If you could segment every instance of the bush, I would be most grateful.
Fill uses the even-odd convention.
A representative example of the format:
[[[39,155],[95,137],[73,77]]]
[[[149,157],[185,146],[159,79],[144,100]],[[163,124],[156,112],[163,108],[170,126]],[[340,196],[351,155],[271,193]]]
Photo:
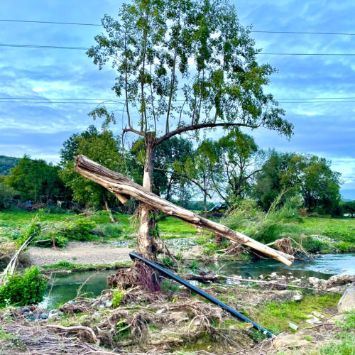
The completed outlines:
[[[37,246],[42,247],[54,247],[63,248],[67,245],[68,241],[68,239],[67,238],[60,235],[56,235],[56,233],[50,233],[39,236],[35,239],[33,243]]]
[[[95,237],[92,233],[92,232],[95,227],[95,223],[92,222],[84,219],[80,219],[78,220],[65,222],[64,227],[60,228],[59,233],[61,236],[71,240],[83,241],[90,240],[94,239]]]
[[[26,269],[22,275],[18,273],[13,275],[9,277],[6,283],[0,287],[0,307],[4,307],[9,304],[20,306],[26,305],[35,304],[42,301],[45,292],[47,287],[47,282],[40,272],[37,267],[33,267]]]
[[[5,209],[11,207],[12,202],[15,195],[15,191],[12,188],[0,183],[0,210]]]
[[[125,293],[124,291],[119,289],[114,289],[112,295],[112,306],[115,308],[119,307],[125,295]]]

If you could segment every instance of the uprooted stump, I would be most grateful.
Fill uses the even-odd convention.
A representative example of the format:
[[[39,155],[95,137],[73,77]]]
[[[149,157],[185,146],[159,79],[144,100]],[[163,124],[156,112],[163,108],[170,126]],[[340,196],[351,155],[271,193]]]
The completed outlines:
[[[153,209],[161,211],[168,215],[174,216],[198,227],[204,228],[215,233],[222,235],[229,239],[233,242],[238,244],[242,244],[255,250],[260,253],[275,259],[289,266],[293,263],[294,257],[269,247],[239,232],[236,232],[225,226],[219,223],[215,222],[203,217],[163,199],[151,192],[147,191],[142,187],[121,174],[112,171],[91,160],[81,155],[76,158],[76,164],[75,168],[78,173],[104,187],[114,194],[123,203],[129,198],[133,198],[148,206]]]
[[[108,286],[112,288],[117,287],[121,289],[128,289],[132,287],[132,285],[139,285],[147,291],[155,292],[160,290],[160,284],[157,273],[152,273],[150,268],[144,264],[138,261],[136,261],[133,267],[127,269],[123,269],[119,270],[114,274],[108,277]]]

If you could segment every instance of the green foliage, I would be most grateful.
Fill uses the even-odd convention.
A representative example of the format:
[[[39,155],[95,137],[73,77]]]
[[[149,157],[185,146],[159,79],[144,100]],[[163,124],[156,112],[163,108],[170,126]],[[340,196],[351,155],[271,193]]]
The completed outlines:
[[[24,305],[35,304],[42,301],[45,291],[46,291],[47,283],[37,267],[32,267],[25,270],[23,274],[18,273],[13,275],[9,277],[4,285],[0,286],[0,307],[4,307],[8,304],[11,304],[20,306]]]
[[[10,170],[17,165],[17,164],[19,160],[20,159],[16,158],[5,156],[0,155],[0,176],[9,174]]]
[[[93,234],[95,228],[95,224],[94,222],[84,218],[79,218],[75,219],[69,219],[65,221],[54,223],[46,224],[48,223],[42,223],[42,231],[38,234],[34,240],[34,244],[38,246],[45,247],[50,247],[55,246],[61,248],[65,247],[69,240],[84,241],[88,241],[93,240],[97,238],[97,236]]]
[[[315,156],[306,156],[293,153],[279,153],[272,151],[269,157],[262,167],[261,171],[257,175],[256,184],[254,189],[254,193],[260,205],[265,210],[269,209],[271,205],[281,193],[281,204],[285,202],[290,196],[301,195],[303,199],[303,205],[310,211],[315,211],[321,213],[336,213],[340,199],[340,195],[339,191],[340,187],[340,174],[331,170],[330,162],[322,158]]]
[[[43,160],[31,160],[28,156],[24,156],[15,167],[11,169],[10,174],[5,179],[5,183],[10,186],[18,192],[22,200],[31,200],[35,202],[44,202],[46,203],[52,200],[56,200],[64,197],[66,193],[64,186],[58,175],[59,171],[59,168],[47,163]]]
[[[234,7],[223,1],[202,1],[193,0],[181,1],[169,0],[153,2],[140,0],[123,4],[116,19],[107,15],[101,20],[105,33],[95,36],[96,44],[87,51],[88,55],[100,69],[107,65],[112,66],[117,72],[114,88],[116,94],[127,98],[127,113],[132,106],[139,110],[140,117],[137,128],[142,132],[158,132],[157,118],[164,119],[163,130],[168,132],[175,128],[188,127],[190,123],[201,124],[209,122],[238,123],[253,127],[259,125],[290,135],[292,131],[292,125],[282,119],[284,112],[277,105],[272,95],[263,92],[274,70],[270,65],[257,63],[258,50],[254,48],[254,42],[249,36],[249,32],[240,25]],[[102,117],[105,125],[115,121],[115,115],[101,105],[92,114],[93,118]],[[179,101],[182,97],[186,100],[183,108]],[[133,122],[128,123],[129,130]],[[200,128],[195,126],[192,130]]]
[[[112,307],[116,308],[119,307],[125,295],[125,292],[123,290],[119,289],[114,289],[112,292]]]
[[[255,320],[276,334],[289,329],[288,326],[289,322],[298,323],[306,320],[313,311],[323,312],[331,308],[335,308],[340,297],[338,294],[325,294],[323,295],[305,295],[301,301],[273,302],[268,303],[255,312]]]
[[[116,331],[114,337],[116,341],[121,341],[127,339],[130,335],[130,326],[127,322],[126,319],[122,319],[118,320],[115,327]]]
[[[182,190],[186,190],[189,184],[189,181],[185,173],[181,168],[192,155],[193,153],[192,144],[189,140],[179,137],[174,137],[157,146],[154,157],[153,188],[153,192],[171,201],[172,196],[180,196]],[[130,151],[129,170],[131,175],[137,183],[142,184],[142,180],[145,155],[145,145],[143,139],[138,139],[132,146]]]
[[[32,220],[29,225],[25,230],[19,237],[16,241],[17,248],[18,247],[20,247],[28,238],[32,237],[36,237],[40,232],[41,231],[41,227],[39,223],[39,218],[37,214]]]
[[[12,188],[0,182],[0,210],[6,209],[10,207],[12,205],[14,197],[16,194],[15,190]]]
[[[179,285],[175,282],[171,280],[167,279],[163,279],[163,280],[160,285],[161,291],[165,293],[175,293],[179,291]]]
[[[354,355],[355,343],[355,312],[353,311],[348,313],[345,317],[344,321],[340,322],[338,325],[341,331],[336,335],[336,339],[334,339],[331,343],[324,346],[320,349],[320,355],[331,355],[335,354],[344,355]]]
[[[167,256],[163,256],[160,260],[161,263],[165,266],[169,268],[175,267],[174,266],[174,262],[171,258]]]
[[[84,219],[78,219],[74,221],[68,221],[59,226],[58,234],[62,235],[61,236],[70,240],[84,241],[93,239],[96,237],[92,234],[94,227],[95,229],[95,224],[91,221]]]
[[[124,160],[120,151],[119,143],[111,131],[105,130],[99,132],[94,126],[90,126],[88,129],[80,134],[74,134],[65,142],[61,151],[61,164],[63,168],[60,173],[60,176],[66,185],[72,192],[74,200],[89,207],[99,208],[105,206],[105,201],[110,203],[111,205],[117,203],[116,199],[107,190],[95,183],[77,174],[74,170],[74,156],[82,154],[112,170],[117,171],[124,169]]]
[[[197,272],[199,270],[200,266],[198,261],[196,260],[191,260],[189,264],[188,263],[188,268],[193,272]]]
[[[337,342],[332,342],[329,344],[325,346],[320,349],[320,354],[323,355],[354,355],[355,353],[354,348],[355,350],[355,335],[353,334],[346,334],[342,333],[342,335],[337,337],[341,340]]]

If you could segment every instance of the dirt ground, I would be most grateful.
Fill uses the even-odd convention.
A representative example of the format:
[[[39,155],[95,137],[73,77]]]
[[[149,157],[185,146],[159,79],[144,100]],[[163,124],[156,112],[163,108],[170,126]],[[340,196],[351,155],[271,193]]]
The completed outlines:
[[[129,252],[133,250],[133,249],[125,247],[116,247],[111,244],[84,242],[70,242],[66,248],[62,249],[31,247],[28,249],[28,253],[30,260],[33,265],[40,265],[53,264],[62,261],[67,261],[79,264],[109,264],[122,261],[130,261]]]

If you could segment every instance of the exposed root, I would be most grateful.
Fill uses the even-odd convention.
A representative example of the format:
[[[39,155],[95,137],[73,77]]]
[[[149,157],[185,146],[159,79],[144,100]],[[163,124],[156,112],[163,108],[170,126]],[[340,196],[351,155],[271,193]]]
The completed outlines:
[[[158,277],[156,273],[152,272],[151,268],[140,262],[136,261],[133,267],[123,270],[118,270],[115,274],[108,277],[108,283],[109,287],[117,287],[122,289],[126,289],[139,285],[144,289],[151,292],[155,292],[160,290],[160,287]]]
[[[51,325],[53,324],[45,326],[48,328],[52,328],[66,333],[79,333],[81,338],[86,341],[93,343],[98,343],[98,340],[95,333],[94,332],[90,327],[84,326],[74,326],[66,327],[58,325]]]

